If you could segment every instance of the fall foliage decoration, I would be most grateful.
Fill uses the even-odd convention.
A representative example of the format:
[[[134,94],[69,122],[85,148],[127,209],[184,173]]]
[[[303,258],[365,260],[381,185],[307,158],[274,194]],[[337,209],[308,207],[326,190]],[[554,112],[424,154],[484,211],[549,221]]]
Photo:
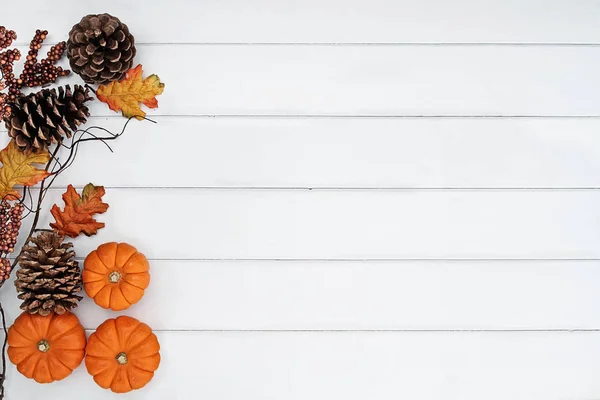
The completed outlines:
[[[134,247],[126,243],[109,242],[101,245],[86,257],[82,274],[85,292],[101,307],[118,311],[126,309],[140,300],[149,284],[150,280],[148,259]]]
[[[64,136],[70,138],[80,125],[84,124],[90,115],[89,110],[85,103],[93,99],[90,95],[90,90],[79,85],[75,85],[73,90],[68,85],[58,88],[58,94],[56,89],[45,89],[35,93],[17,98],[11,105],[11,113],[4,121],[10,137],[14,138],[16,145],[23,150],[31,150],[35,151],[46,150],[53,144],[62,143]]]
[[[29,313],[45,316],[52,313],[63,314],[74,309],[82,298],[78,293],[82,290],[81,272],[78,263],[75,259],[75,254],[72,243],[64,243],[64,236],[51,231],[43,231],[31,238],[30,243],[25,245],[18,261],[20,267],[17,271],[15,285],[19,294],[18,298],[22,300],[21,309]]]
[[[134,117],[142,120],[146,113],[140,109],[139,102],[150,108],[158,108],[158,103],[156,96],[162,94],[164,90],[164,84],[160,82],[159,76],[153,74],[142,80],[142,65],[139,65],[133,69],[127,71],[123,80],[119,81],[114,81],[107,85],[99,87],[96,94],[99,100],[108,104],[110,109],[114,111],[122,111],[122,115],[127,118]]]
[[[21,95],[21,89],[24,87],[30,87],[45,86],[54,82],[60,77],[67,76],[71,71],[64,70],[59,66],[55,66],[56,62],[60,60],[66,48],[66,42],[61,42],[51,47],[47,53],[47,57],[39,62],[37,58],[43,42],[48,35],[48,31],[44,30],[37,30],[30,44],[24,67],[22,72],[17,79],[14,70],[14,62],[21,58],[21,52],[17,49],[9,49],[0,53],[0,91],[8,86],[8,93],[0,93],[0,117],[7,118],[10,116],[11,108],[11,103],[17,100]],[[11,45],[13,40],[17,38],[16,34],[13,30],[8,31],[5,27],[0,27],[0,50]]]
[[[87,83],[105,83],[121,79],[125,72],[131,68],[136,52],[133,35],[129,31],[128,27],[116,17],[106,14],[93,14],[84,16],[78,24],[74,25],[69,34],[69,39],[67,43],[67,53],[71,68]]]
[[[49,225],[60,234],[69,236],[74,238],[83,233],[88,236],[96,234],[98,229],[102,228],[106,225],[101,222],[97,222],[93,217],[94,214],[103,213],[109,208],[108,204],[102,202],[102,197],[105,193],[104,186],[94,186],[92,183],[85,185],[81,197],[72,185],[68,186],[67,190],[62,197],[65,204],[64,210],[60,210],[59,206],[55,204],[50,211],[55,218],[55,222]]]
[[[86,339],[85,331],[75,314],[67,313],[62,315],[52,314],[45,317],[37,314],[31,314],[23,312],[15,321],[8,331],[8,357],[17,366],[17,370],[26,377],[34,380],[39,383],[49,383],[63,379],[70,375],[81,363],[85,355]]]
[[[149,326],[133,318],[126,316],[121,316],[115,319],[110,319],[101,324],[89,338],[86,350],[87,355],[85,361],[86,368],[99,386],[117,393],[124,393],[144,387],[153,377],[160,364],[160,346],[157,338]]]
[[[150,280],[148,259],[127,243],[106,243],[87,256],[83,275],[75,256],[74,245],[64,238],[95,235],[105,224],[96,220],[98,214],[105,213],[109,206],[103,201],[104,187],[87,184],[80,193],[70,184],[62,196],[64,207],[54,204],[50,211],[55,220],[48,226],[40,226],[46,209],[44,201],[57,178],[73,165],[81,145],[88,142],[100,142],[112,151],[108,142],[121,137],[132,118],[145,119],[140,103],[152,108],[159,106],[155,97],[163,92],[164,86],[155,74],[142,80],[142,66],[131,69],[136,52],[133,35],[119,19],[108,14],[86,15],[70,31],[68,39],[50,47],[46,57],[38,61],[38,54],[49,32],[38,29],[31,42],[20,75],[14,71],[15,62],[21,59],[21,51],[10,47],[17,37],[15,32],[0,25],[0,117],[8,131],[9,142],[0,152],[0,289],[16,269],[15,289],[23,311],[8,331],[4,310],[0,303],[0,328],[5,331],[0,363],[0,400],[5,397],[6,354],[23,375],[40,383],[49,383],[67,377],[84,360],[86,345],[85,331],[72,311],[78,306],[83,287],[98,305],[116,310],[123,310],[141,299]],[[91,337],[86,367],[99,385],[119,393],[141,388],[151,380],[160,362],[158,339],[147,325],[127,316],[105,321]],[[113,110],[120,110],[129,119],[118,134],[99,126],[84,127],[90,116],[89,102],[95,97],[101,99]],[[88,84],[108,84],[96,90],[88,85],[71,85],[49,88],[57,79],[71,73],[56,65],[66,51],[73,70]],[[21,239],[25,245],[16,250],[21,228],[26,222],[29,227]],[[24,94],[21,89],[41,87],[37,90]]]
[[[50,154],[46,151],[35,153],[31,151],[24,151],[20,150],[14,141],[10,141],[7,147],[0,152],[0,162],[3,164],[0,168],[0,196],[5,200],[15,200],[21,197],[19,193],[14,187],[17,185],[28,186],[32,186],[41,181],[50,175],[48,171],[34,166],[33,164],[44,164],[50,161]]]

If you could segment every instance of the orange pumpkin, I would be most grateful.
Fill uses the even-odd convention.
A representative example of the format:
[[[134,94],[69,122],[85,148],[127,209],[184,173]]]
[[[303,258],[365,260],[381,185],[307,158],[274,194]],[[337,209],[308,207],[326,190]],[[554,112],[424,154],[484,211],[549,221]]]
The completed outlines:
[[[23,312],[15,321],[8,331],[8,358],[16,365],[19,372],[28,378],[33,379],[39,383],[49,383],[63,379],[71,374],[73,370],[80,365],[85,355],[86,339],[85,331],[76,316],[70,312],[60,315],[52,313],[47,316]]]
[[[141,299],[150,282],[149,263],[145,256],[134,247],[125,243],[112,242],[101,245],[87,256],[84,262],[82,277],[86,293],[101,307],[118,311],[126,309]]]
[[[160,346],[156,336],[148,325],[128,316],[121,316],[115,319],[110,319],[101,324],[90,337],[86,349],[87,354],[85,362],[88,372],[93,376],[94,380],[100,387],[111,390],[116,393],[123,393],[144,387],[153,377],[160,363]]]

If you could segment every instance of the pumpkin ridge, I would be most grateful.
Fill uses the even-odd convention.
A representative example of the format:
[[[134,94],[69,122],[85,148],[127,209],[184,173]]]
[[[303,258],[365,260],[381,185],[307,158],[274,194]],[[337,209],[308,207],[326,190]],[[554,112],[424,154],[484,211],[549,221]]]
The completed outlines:
[[[37,357],[36,357],[34,361],[35,361],[34,365],[32,369],[32,371],[36,372],[39,363],[41,359],[41,357],[39,356]],[[28,359],[32,357],[35,353],[32,353],[30,357],[26,358]],[[24,364],[22,363],[18,364],[20,365]]]
[[[134,365],[132,365],[132,368],[135,368],[146,372],[153,373],[156,371],[154,370],[149,370],[137,365],[138,363],[136,362],[140,362],[145,360],[151,358],[155,357],[155,355],[151,355],[147,356],[135,359]]]
[[[136,344],[132,346],[129,347],[128,353],[130,353],[136,351],[138,348],[147,343],[148,339],[154,334],[152,333],[154,332],[150,331],[147,336],[146,336],[142,339]]]
[[[92,269],[89,265],[93,263],[96,263],[94,259],[97,259],[99,263],[104,269],[104,270],[108,270],[108,269],[101,259],[97,253],[97,250],[94,250],[85,258],[84,263],[83,271],[87,271],[97,273],[102,275],[107,271],[98,272]],[[86,262],[88,266],[86,267]]]
[[[62,332],[60,332],[57,337],[47,338],[47,339],[53,342],[61,339],[74,331],[79,329],[80,327],[80,325],[75,325],[70,329],[66,331]]]
[[[36,336],[38,335],[37,330],[34,325],[30,314],[21,314],[15,321],[11,328],[16,330],[24,337],[29,340],[34,341],[39,338]],[[22,324],[22,328],[26,331],[30,333],[35,336],[26,335],[21,331],[17,329],[21,327]]]
[[[52,374],[51,369],[49,365],[47,356],[38,357],[38,361],[35,367],[33,377],[34,380],[39,383],[49,383],[55,380]],[[43,374],[42,372],[48,372]],[[48,375],[50,379],[48,381]],[[42,375],[40,378],[40,373]],[[41,371],[38,371],[39,368]]]
[[[120,291],[122,296],[132,305],[138,302],[140,300],[136,298],[129,299],[123,290],[124,284],[119,287],[119,291]],[[132,285],[127,282],[123,282],[129,285]],[[137,289],[142,290],[144,289],[141,289],[136,287]],[[132,286],[134,286],[133,284]]]
[[[154,374],[155,372],[156,371],[146,369],[138,366],[134,366],[130,367],[133,369],[137,369],[137,370],[145,372]]]
[[[86,354],[86,359],[90,358],[89,359],[87,362],[88,362],[93,359],[102,360],[107,360],[114,359],[114,357],[103,357],[91,356]],[[101,370],[99,370],[93,375],[98,375],[106,371],[111,368],[111,366],[107,364],[105,368]]]
[[[125,372],[125,376],[127,377],[127,382],[132,389],[134,388],[133,382],[136,380],[131,378],[133,377],[131,376],[133,372],[132,369],[134,368],[127,368]]]
[[[51,357],[52,359],[56,361],[60,364],[64,366],[66,368],[70,370],[73,370],[73,368],[67,365],[62,361],[60,357],[59,357],[54,354],[49,354],[49,358]]]
[[[53,368],[50,367],[50,364],[51,365],[49,361],[50,361],[51,355],[48,355],[46,362],[48,365],[48,372],[53,382],[54,381],[58,380],[58,378],[53,375]],[[52,358],[58,360],[58,357],[54,357]]]
[[[145,291],[146,288],[138,286],[130,282],[126,279],[127,276],[136,275],[142,275],[147,273],[132,273],[130,274],[123,274],[124,276],[123,280],[129,284],[141,290]]]
[[[95,338],[101,343],[108,348],[112,350],[114,350],[114,348],[113,346],[108,344],[104,341],[96,334],[95,333]],[[112,358],[110,357],[106,357],[106,359]],[[97,358],[101,358],[96,356],[95,356]]]
[[[86,276],[86,282],[95,282],[103,280],[106,276],[106,275],[95,272],[96,271],[89,270],[85,271],[84,269],[84,272]],[[95,280],[90,279],[90,275],[96,276],[99,277]]]
[[[118,334],[117,336],[116,331],[117,333],[116,320],[114,319],[106,321],[103,325],[102,323],[103,328],[101,331],[102,333],[106,333],[108,337],[107,337],[111,342],[115,340],[119,341]],[[117,349],[113,346],[108,344],[102,340],[100,341],[103,343],[113,350],[118,350],[118,347]],[[111,328],[106,328],[109,324]],[[98,328],[96,332],[97,334],[98,337]],[[111,289],[111,293],[112,295],[112,291]]]
[[[117,367],[116,371],[113,376],[111,380],[111,382],[109,386],[111,389],[114,384],[115,380],[119,374],[118,372],[118,368]]]
[[[45,317],[38,314],[31,315],[30,317],[35,330],[42,339],[46,337],[51,324],[54,322],[56,315],[55,313],[52,313]],[[36,323],[36,320],[41,320],[43,324]],[[43,329],[43,332],[39,332],[41,331],[37,329],[39,328]]]
[[[90,337],[87,344],[86,349],[86,355],[90,357],[101,359],[111,359],[110,355],[103,356],[101,352],[99,356],[95,351],[92,352],[88,351],[88,347],[93,348],[91,347],[103,346],[103,352],[110,352],[111,355],[115,350],[110,346],[103,341],[99,339],[97,334],[93,333]]]
[[[110,269],[103,261],[101,257],[97,254],[97,250],[95,250],[96,254],[98,257],[98,259],[103,266],[109,271],[110,271]]]
[[[17,324],[14,324],[11,328],[12,330],[22,337],[29,341],[36,341],[36,338],[32,337],[30,337],[24,334],[18,329]],[[28,347],[26,346],[12,346],[15,347]]]
[[[116,284],[114,284],[111,289],[111,294],[109,300],[109,308],[116,311],[120,311],[125,309],[129,307],[121,307],[119,306],[124,298],[126,302],[127,300],[124,296],[122,291],[120,285]],[[120,299],[118,298],[120,295]]]
[[[33,356],[34,352],[32,352],[24,358],[19,364],[26,362],[29,358]],[[10,360],[10,356],[9,354],[9,358]],[[12,360],[11,361],[12,363]]]
[[[102,277],[96,280],[94,280],[86,279],[86,283],[94,283],[103,281],[103,278],[105,277]]]
[[[135,320],[137,323],[134,328],[129,331],[127,337],[123,337],[123,335],[118,335],[119,342],[121,346],[125,349],[128,349],[126,353],[128,353],[131,351],[129,342],[132,335],[139,327],[142,323],[138,320]],[[115,326],[116,328],[116,323],[117,319],[115,319]]]
[[[121,267],[118,268],[123,269],[132,258],[140,252],[135,251],[137,252],[132,253],[129,257],[123,264]]]

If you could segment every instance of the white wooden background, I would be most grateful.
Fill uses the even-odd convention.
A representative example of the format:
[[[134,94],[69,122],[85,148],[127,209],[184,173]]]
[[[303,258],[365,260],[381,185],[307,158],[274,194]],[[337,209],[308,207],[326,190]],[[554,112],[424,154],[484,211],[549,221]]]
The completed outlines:
[[[138,61],[167,84],[159,109],[148,114],[159,124],[135,123],[114,146],[114,155],[99,144],[82,149],[75,167],[65,175],[49,200],[58,199],[67,184],[105,184],[111,209],[101,218],[108,225],[97,237],[77,239],[75,248],[82,257],[102,242],[114,240],[132,242],[151,259],[152,283],[141,303],[124,312],[151,324],[161,340],[163,361],[151,385],[122,399],[290,400],[325,399],[587,400],[600,398],[600,74],[600,2],[596,0],[278,0],[59,1],[34,0],[2,4],[0,23],[18,31],[23,49],[37,27],[50,30],[49,43],[65,39],[71,26],[87,13],[108,11],[121,18],[137,37]],[[42,387],[9,370],[8,400],[61,399],[73,394],[91,400],[112,399],[114,395],[97,387],[82,366],[65,381]],[[103,311],[86,298],[76,313],[89,331],[115,313]],[[119,131],[124,120],[97,103],[90,122]],[[11,320],[20,312],[13,288],[6,286],[0,296]]]

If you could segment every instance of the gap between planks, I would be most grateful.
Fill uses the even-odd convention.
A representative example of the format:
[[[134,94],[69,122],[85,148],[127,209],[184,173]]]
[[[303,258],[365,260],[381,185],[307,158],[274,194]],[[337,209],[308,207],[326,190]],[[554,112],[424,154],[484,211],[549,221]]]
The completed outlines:
[[[236,262],[242,263],[251,262],[278,263],[378,263],[382,264],[387,263],[413,263],[417,262],[428,263],[432,262],[453,264],[454,263],[479,263],[483,262],[490,263],[504,263],[508,262],[517,263],[532,263],[545,262],[560,263],[569,262],[592,263],[600,262],[600,258],[373,258],[375,259],[367,258],[148,258],[148,261],[159,262],[188,262],[205,263],[225,262],[223,263]],[[75,257],[76,260],[83,261],[86,257]],[[6,257],[14,261],[16,257]]]
[[[338,334],[351,333],[398,333],[402,334],[421,333],[438,333],[442,334],[451,333],[508,333],[506,334],[516,333],[599,333],[600,329],[450,329],[446,330],[440,329],[346,329],[289,329],[285,330],[269,329],[153,329],[153,332],[178,333],[276,333],[286,334],[293,333],[334,333]],[[84,328],[88,332],[95,332],[94,328]]]
[[[343,47],[363,47],[367,46],[380,47],[440,47],[444,46],[453,47],[560,47],[600,47],[600,43],[592,42],[571,42],[567,43],[545,42],[442,42],[184,42],[136,42],[136,46],[267,46],[271,47],[286,46],[296,46]],[[29,42],[19,40],[14,42],[12,47],[17,46],[29,46]],[[49,41],[42,44],[45,46],[51,46],[59,43],[55,41]]]
[[[423,114],[419,115],[411,114],[307,114],[155,114],[147,114],[147,119],[154,120],[164,118],[183,118],[222,119],[273,119],[277,120],[300,119],[551,119],[599,119],[600,115],[525,115],[510,114],[502,115],[472,115],[434,114]],[[125,122],[127,121],[120,114],[109,114],[111,115],[90,116],[87,120],[98,119],[116,119],[121,118]],[[6,128],[0,128],[0,133],[7,133]]]
[[[329,186],[301,187],[255,186],[115,186],[103,185],[105,189],[118,190],[162,190],[201,191],[286,191],[343,192],[370,191],[397,192],[575,192],[598,191],[600,187],[367,187],[327,187]],[[64,185],[55,185],[47,190],[56,191],[64,190],[68,187]],[[76,189],[80,189],[84,187],[83,185],[73,185]],[[31,191],[36,191],[38,187],[32,187]]]

